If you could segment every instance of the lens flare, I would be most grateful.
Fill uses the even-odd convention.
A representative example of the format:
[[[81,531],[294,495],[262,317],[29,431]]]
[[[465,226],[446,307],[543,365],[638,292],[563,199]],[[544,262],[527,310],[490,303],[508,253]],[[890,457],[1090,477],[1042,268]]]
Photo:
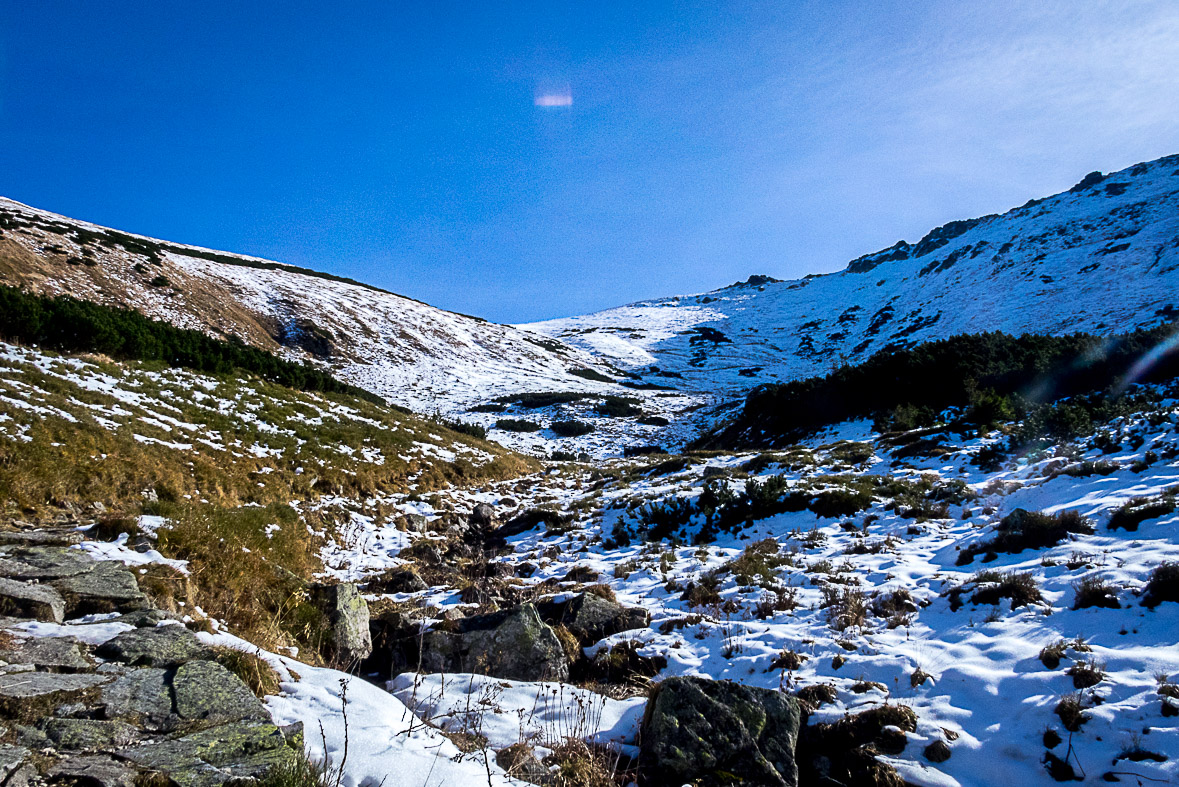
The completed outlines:
[[[1115,389],[1116,394],[1124,392],[1128,387],[1142,378],[1157,364],[1165,357],[1179,349],[1179,329],[1142,356],[1131,368]]]

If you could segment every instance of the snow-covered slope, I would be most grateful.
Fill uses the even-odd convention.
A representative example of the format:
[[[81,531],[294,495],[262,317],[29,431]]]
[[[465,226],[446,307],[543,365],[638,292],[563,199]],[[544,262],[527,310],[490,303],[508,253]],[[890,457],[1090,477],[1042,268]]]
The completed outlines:
[[[502,393],[543,390],[609,390],[615,387],[569,374],[570,369],[589,368],[609,375],[612,370],[587,353],[517,329],[446,311],[373,287],[261,259],[169,243],[107,229],[0,199],[0,282],[47,294],[66,294],[103,303],[133,307],[153,317],[185,327],[236,337],[286,357],[330,366],[339,377],[420,412],[453,412]]]
[[[912,245],[904,242],[853,261],[841,272],[782,282],[760,277],[713,292],[642,302],[593,314],[520,326],[581,348],[651,380],[668,380],[684,391],[736,396],[758,384],[825,374],[838,364],[860,362],[879,350],[965,333],[998,330],[1013,333],[1118,332],[1154,324],[1179,314],[1179,156],[1171,156],[1102,177],[1089,176],[1067,192],[997,215],[946,224]]]

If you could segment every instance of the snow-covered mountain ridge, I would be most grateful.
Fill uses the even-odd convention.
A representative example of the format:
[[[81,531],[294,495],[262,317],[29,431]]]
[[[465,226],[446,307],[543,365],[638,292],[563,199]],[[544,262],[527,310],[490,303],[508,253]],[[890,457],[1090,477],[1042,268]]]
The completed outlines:
[[[1067,192],[1026,204],[1007,213],[948,223],[913,244],[903,242],[852,261],[843,271],[785,282],[760,276],[713,292],[640,302],[588,315],[528,324],[520,327],[574,345],[628,370],[645,372],[650,380],[669,379],[681,391],[735,398],[758,384],[823,375],[839,364],[861,362],[877,351],[961,334],[995,330],[1011,333],[1115,333],[1153,325],[1176,315],[1179,301],[1179,156],[1171,156],[1103,176],[1091,174]]]

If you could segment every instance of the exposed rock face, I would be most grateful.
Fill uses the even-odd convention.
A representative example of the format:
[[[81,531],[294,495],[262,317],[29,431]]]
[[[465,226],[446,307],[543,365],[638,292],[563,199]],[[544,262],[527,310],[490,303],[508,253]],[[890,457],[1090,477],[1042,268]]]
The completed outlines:
[[[795,749],[800,728],[800,709],[797,699],[776,691],[754,688],[730,682],[687,677],[673,677],[660,682],[648,704],[642,730],[642,756],[648,783],[660,785],[680,785],[688,782],[703,785],[742,783],[781,787],[795,787],[798,783]]]
[[[425,633],[422,640],[421,669],[426,672],[471,672],[520,681],[567,680],[569,673],[569,662],[555,631],[541,620],[533,603],[487,615],[469,617],[452,624],[450,630],[434,629]]]
[[[0,606],[4,615],[57,622],[90,612],[124,612],[114,620],[131,627],[94,649],[73,637],[33,637],[9,619],[0,621],[0,729],[13,730],[18,745],[0,744],[0,783],[12,787],[45,783],[129,787],[155,783],[192,787],[250,783],[279,766],[292,766],[303,746],[301,728],[280,729],[271,723],[267,710],[241,679],[212,659],[214,654],[192,633],[149,606],[133,575],[119,564],[95,561],[82,551],[44,544],[69,543],[69,539],[0,539]],[[367,611],[364,607],[363,629],[367,635]]]
[[[479,503],[472,511],[469,518],[469,524],[474,528],[478,530],[485,530],[491,527],[495,519],[495,511],[493,507],[486,503]]]
[[[59,623],[63,621],[65,609],[65,601],[57,591],[50,587],[31,585],[9,579],[0,578],[0,614],[32,618],[48,622]]]
[[[151,628],[138,628],[120,634],[97,649],[98,655],[109,660],[124,662],[133,666],[172,667],[197,658],[209,658],[210,652],[190,631],[181,625],[168,625]]]
[[[543,602],[537,605],[542,620],[551,625],[564,625],[583,647],[594,644],[604,638],[620,632],[649,627],[650,615],[648,611],[638,608],[627,608],[592,593],[583,593],[562,602]]]
[[[315,589],[316,595],[322,599],[332,625],[333,641],[337,659],[343,664],[353,664],[362,662],[372,654],[372,641],[369,626],[370,618],[368,605],[355,584],[346,584],[320,586]]]

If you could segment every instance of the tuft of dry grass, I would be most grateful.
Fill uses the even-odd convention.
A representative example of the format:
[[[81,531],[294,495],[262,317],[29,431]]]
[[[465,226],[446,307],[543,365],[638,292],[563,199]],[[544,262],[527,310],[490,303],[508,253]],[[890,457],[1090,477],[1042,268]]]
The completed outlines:
[[[213,649],[216,661],[243,680],[259,699],[280,693],[281,679],[272,666],[258,655],[232,648],[218,646]]]

